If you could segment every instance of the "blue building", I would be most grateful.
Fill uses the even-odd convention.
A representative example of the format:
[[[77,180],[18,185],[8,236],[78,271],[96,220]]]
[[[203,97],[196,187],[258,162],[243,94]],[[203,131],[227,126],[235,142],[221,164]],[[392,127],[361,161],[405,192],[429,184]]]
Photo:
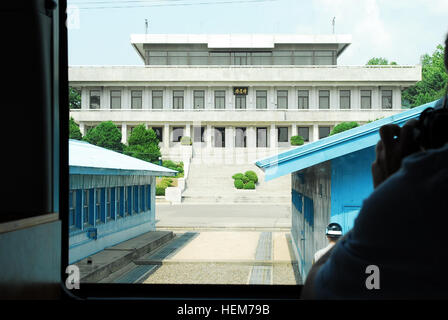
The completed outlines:
[[[325,228],[331,221],[341,224],[344,233],[351,229],[364,200],[373,190],[373,185],[371,173],[371,166],[375,158],[375,148],[379,138],[379,128],[384,125],[391,124],[403,125],[412,118],[417,118],[424,109],[434,106],[435,101],[427,104],[345,131],[256,162],[257,166],[265,172],[265,182],[290,173],[292,178],[292,231],[293,247],[302,277],[305,279],[311,267],[314,253],[328,244],[325,234]]]
[[[73,263],[108,247],[155,229],[155,188],[157,176],[174,176],[178,172],[160,166],[77,140],[69,140],[69,170],[70,176],[69,209],[69,262]]]

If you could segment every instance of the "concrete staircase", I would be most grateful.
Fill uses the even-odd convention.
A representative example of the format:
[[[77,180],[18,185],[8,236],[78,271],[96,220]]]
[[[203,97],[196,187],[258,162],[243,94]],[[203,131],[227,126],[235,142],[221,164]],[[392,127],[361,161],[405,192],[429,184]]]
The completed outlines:
[[[225,203],[229,204],[234,203],[269,203],[290,204],[291,198],[291,176],[287,175],[267,182],[264,181],[264,173],[252,163],[245,164],[199,163],[192,162],[190,165],[190,170],[188,178],[186,182],[186,189],[182,196],[182,203]],[[243,173],[248,170],[252,170],[256,172],[259,180],[255,190],[239,190],[234,187],[234,182],[232,175],[239,172]]]

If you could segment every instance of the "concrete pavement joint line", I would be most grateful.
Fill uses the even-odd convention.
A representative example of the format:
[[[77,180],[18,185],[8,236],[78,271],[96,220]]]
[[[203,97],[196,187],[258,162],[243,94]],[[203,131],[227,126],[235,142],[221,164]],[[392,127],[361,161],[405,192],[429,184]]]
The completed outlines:
[[[273,269],[272,264],[270,266],[266,266],[254,265],[251,271],[249,280],[249,284],[273,284]],[[255,259],[256,261],[265,260],[272,260],[272,232],[262,232],[260,236],[256,252]]]

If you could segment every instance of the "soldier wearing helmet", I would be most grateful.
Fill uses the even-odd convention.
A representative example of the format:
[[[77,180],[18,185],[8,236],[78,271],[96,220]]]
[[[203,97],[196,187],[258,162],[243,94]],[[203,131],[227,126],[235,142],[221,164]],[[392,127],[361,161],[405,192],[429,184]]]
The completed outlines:
[[[329,242],[329,243],[325,248],[321,249],[315,253],[314,257],[313,262],[314,263],[327,252],[329,251],[342,235],[342,227],[337,223],[331,223],[327,226],[326,231],[326,235]]]

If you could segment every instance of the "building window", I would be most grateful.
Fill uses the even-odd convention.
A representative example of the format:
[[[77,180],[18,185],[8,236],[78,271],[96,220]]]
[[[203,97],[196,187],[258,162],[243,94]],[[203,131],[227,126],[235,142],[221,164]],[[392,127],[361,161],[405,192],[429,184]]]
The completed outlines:
[[[117,218],[121,218],[123,216],[124,210],[123,212],[122,196],[123,188],[121,187],[116,187],[115,190],[115,205],[117,214]]]
[[[256,147],[258,147],[263,148],[268,147],[267,140],[267,128],[256,128],[256,139],[257,139],[256,143]]]
[[[371,101],[372,91],[370,90],[362,90],[360,91],[361,97],[361,109],[371,109]]]
[[[392,90],[383,90],[381,91],[382,95],[382,108],[385,109],[391,109],[392,107]]]
[[[351,105],[350,97],[351,93],[350,90],[340,90],[340,109],[350,109]]]
[[[164,141],[163,140],[163,128],[161,127],[152,127],[152,129],[155,133],[157,138],[159,141],[160,142]]]
[[[106,213],[105,215],[106,217],[106,221],[111,220],[112,218],[112,212],[111,195],[111,188],[106,188],[105,191],[106,200],[105,198]]]
[[[298,90],[298,109],[309,109],[309,91],[307,90]]]
[[[332,65],[334,64],[333,59],[333,51],[328,50],[326,51],[316,51],[314,52],[315,58],[314,64],[317,65]]]
[[[273,65],[292,65],[292,51],[273,51],[273,55],[272,62],[273,60]]]
[[[149,51],[148,55],[149,57],[149,64],[154,65],[167,65],[167,52],[165,51]]]
[[[208,63],[208,52],[193,52],[191,50],[189,54],[190,58],[190,64],[193,65],[207,65]]]
[[[184,128],[182,127],[174,127],[173,130],[172,135],[173,137],[172,141],[175,142],[180,142],[181,138],[184,134]]]
[[[73,227],[75,226],[76,212],[76,190],[70,190],[69,195],[69,227]]]
[[[312,65],[313,63],[313,52],[311,51],[294,51],[293,54],[294,60],[294,64],[297,65]]]
[[[214,130],[214,146],[217,148],[224,148],[225,146],[225,128],[219,127],[215,127]]]
[[[241,147],[245,148],[246,146],[246,128],[242,127],[239,127],[235,128],[235,147]]]
[[[328,90],[319,90],[319,109],[329,109],[330,101],[330,91]]]
[[[89,225],[89,215],[90,197],[90,190],[83,190],[83,198],[82,202],[83,206],[83,212],[82,210],[83,216],[83,224],[85,225]]]
[[[171,65],[187,65],[188,63],[188,53],[186,52],[174,51],[170,51],[172,52],[168,52],[168,64]]]
[[[203,142],[205,141],[204,138],[205,127],[203,126],[199,127],[193,127],[193,136],[194,142]]]
[[[252,52],[251,55],[251,64],[254,65],[268,65],[272,64],[272,53],[270,52]]]
[[[302,137],[304,141],[304,142],[308,142],[309,140],[309,127],[298,127],[298,135]]]
[[[278,90],[277,93],[277,109],[287,109],[288,107],[288,91],[286,90]]]
[[[235,109],[246,109],[246,95],[235,95]]]
[[[234,52],[233,55],[233,59],[234,63],[232,64],[237,65],[247,65],[247,54],[249,53],[245,52]]]
[[[257,90],[256,93],[256,109],[267,109],[267,90]]]
[[[210,64],[213,65],[230,65],[230,52],[210,52]]]
[[[278,127],[277,129],[278,133],[277,138],[278,142],[288,142],[288,127]]]
[[[152,109],[163,109],[163,91],[161,90],[152,90]]]
[[[92,109],[99,109],[100,107],[100,91],[98,90],[90,90],[89,95],[89,108]]]
[[[215,92],[214,90],[215,100],[215,109],[225,109],[225,91],[223,90],[216,90]]]
[[[98,188],[96,189],[95,190],[95,214],[96,214],[95,218],[96,224],[102,223],[101,222],[101,214],[102,210],[101,205],[101,194],[102,189]]]
[[[329,136],[330,132],[330,127],[326,126],[319,126],[319,139],[325,138],[325,137]]]
[[[127,186],[127,213],[128,215],[132,215],[133,211],[133,204],[134,200],[133,195],[133,186]]]
[[[125,186],[124,188],[123,186],[123,216],[126,216],[130,214],[129,209],[129,202],[130,197],[129,192],[129,188]]]
[[[121,107],[121,91],[119,90],[111,90],[110,93],[111,109],[120,109]]]
[[[194,109],[204,109],[205,105],[205,91],[203,90],[194,90],[193,94],[194,98]]]
[[[132,90],[131,93],[131,108],[134,109],[142,109],[142,91],[140,90]]]
[[[184,107],[184,91],[182,90],[173,90],[173,109],[183,109]]]
[[[139,213],[139,201],[140,203],[139,194],[139,186],[137,185],[138,186],[133,186],[132,190],[133,192],[133,205],[132,209],[133,214],[135,213]]]

